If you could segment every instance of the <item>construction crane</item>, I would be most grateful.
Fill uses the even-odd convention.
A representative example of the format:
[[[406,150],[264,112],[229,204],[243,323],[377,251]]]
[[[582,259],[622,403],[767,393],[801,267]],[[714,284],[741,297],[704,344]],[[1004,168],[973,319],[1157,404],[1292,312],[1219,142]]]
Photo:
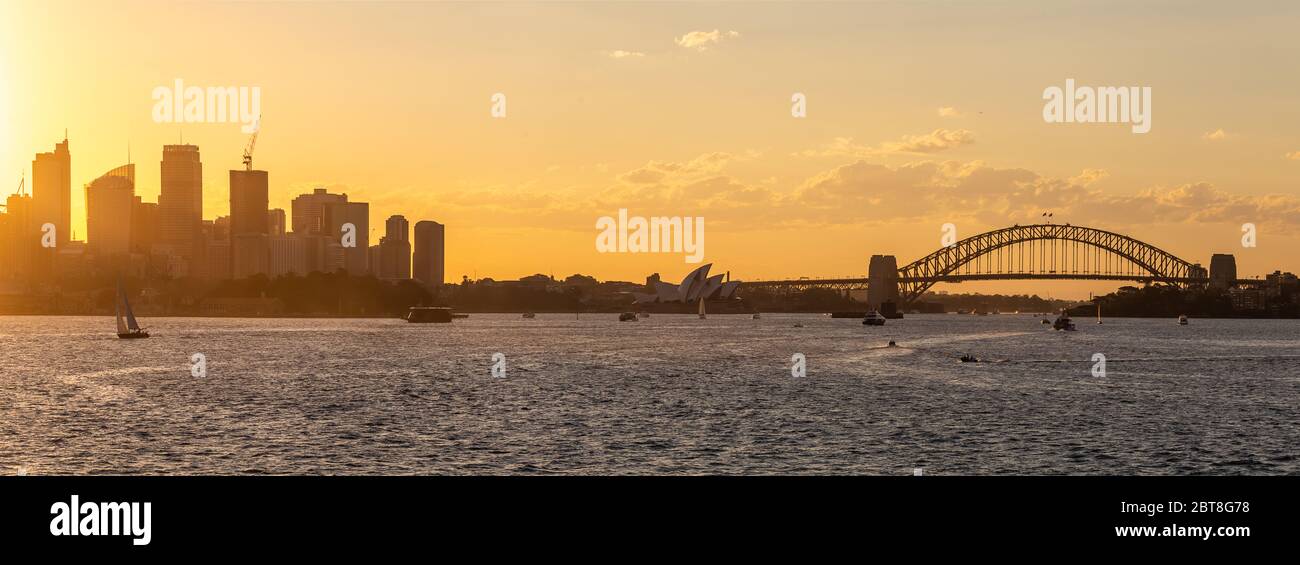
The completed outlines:
[[[19,196],[23,196],[25,192],[25,173],[20,181],[18,189],[16,193]],[[4,203],[0,203],[0,208],[7,208],[7,205]]]
[[[260,113],[253,125],[253,132],[247,145],[243,153],[243,162],[246,171],[252,171],[252,157],[260,127],[261,116]]]

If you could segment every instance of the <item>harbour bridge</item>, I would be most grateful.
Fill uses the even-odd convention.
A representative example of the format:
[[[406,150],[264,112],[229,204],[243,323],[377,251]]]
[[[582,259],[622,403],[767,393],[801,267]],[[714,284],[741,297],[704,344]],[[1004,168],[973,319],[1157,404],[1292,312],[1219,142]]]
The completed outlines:
[[[1199,264],[1189,262],[1152,245],[1118,233],[1088,227],[1050,223],[1007,227],[990,231],[954,242],[900,268],[893,255],[872,256],[867,278],[807,279],[748,281],[743,286],[798,290],[816,288],[868,291],[868,303],[874,305],[892,301],[905,305],[913,303],[936,283],[992,280],[1099,280],[1173,284],[1184,286],[1209,284],[1210,274]],[[1230,284],[1251,285],[1260,282],[1254,279],[1236,279],[1232,272]]]

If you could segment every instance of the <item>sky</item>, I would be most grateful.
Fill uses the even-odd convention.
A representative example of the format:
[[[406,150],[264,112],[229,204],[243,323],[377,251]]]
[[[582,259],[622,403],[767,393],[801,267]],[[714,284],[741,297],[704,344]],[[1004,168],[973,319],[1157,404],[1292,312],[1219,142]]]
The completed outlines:
[[[1055,221],[1119,231],[1206,266],[1212,253],[1234,253],[1242,276],[1300,270],[1300,109],[1295,102],[1300,86],[1300,6],[1292,2],[1129,2],[541,3],[195,3],[22,1],[0,3],[0,18],[12,23],[0,42],[0,196],[14,191],[36,152],[50,151],[67,128],[72,154],[74,229],[84,235],[84,184],[130,159],[137,164],[137,194],[156,202],[162,145],[182,141],[200,146],[204,167],[204,217],[228,213],[228,170],[238,168],[249,136],[233,123],[157,123],[154,88],[173,85],[259,87],[262,118],[253,165],[269,172],[271,206],[287,209],[293,196],[321,186],[371,204],[372,242],[391,213],[447,224],[447,279],[584,273],[605,280],[640,280],[653,271],[677,279],[695,267],[681,254],[600,253],[595,244],[598,218],[619,214],[705,218],[705,261],[739,279],[865,276],[871,254],[893,254],[902,265],[936,250],[948,222],[962,238],[1054,213]],[[1139,135],[1127,124],[1047,123],[1043,90],[1070,80],[1081,86],[1151,87],[1151,130]],[[1008,292],[1073,297],[1112,290],[1116,283],[1006,281],[938,286],[948,292]],[[1241,246],[1243,223],[1257,226],[1257,247]],[[806,116],[791,116],[795,92],[806,99]],[[492,116],[497,93],[505,96],[505,117]]]

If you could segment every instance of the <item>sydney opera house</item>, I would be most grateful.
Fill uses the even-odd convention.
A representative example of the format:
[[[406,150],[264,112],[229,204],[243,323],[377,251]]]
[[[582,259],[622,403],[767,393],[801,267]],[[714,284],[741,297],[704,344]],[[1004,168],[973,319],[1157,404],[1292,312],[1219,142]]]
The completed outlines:
[[[634,305],[645,310],[671,312],[676,311],[691,312],[700,300],[706,301],[710,309],[743,310],[742,300],[735,295],[742,281],[729,281],[726,274],[708,276],[712,264],[706,264],[691,272],[678,285],[657,280],[657,274],[647,285],[653,289],[653,293],[634,292]]]

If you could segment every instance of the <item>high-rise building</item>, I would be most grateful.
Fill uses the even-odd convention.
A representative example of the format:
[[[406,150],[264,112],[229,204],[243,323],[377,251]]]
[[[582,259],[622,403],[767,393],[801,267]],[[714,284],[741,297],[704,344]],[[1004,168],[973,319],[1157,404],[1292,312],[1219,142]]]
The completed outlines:
[[[158,207],[157,203],[144,202],[140,196],[135,196],[133,203],[131,215],[131,247],[133,253],[148,254],[153,246],[157,242],[158,232]]]
[[[324,233],[324,205],[332,203],[347,203],[347,194],[329,194],[325,188],[315,188],[311,194],[304,194],[297,197],[291,202],[292,224],[292,231],[299,234],[320,235]]]
[[[32,221],[32,197],[28,194],[13,194],[8,196],[6,203],[5,221],[0,229],[0,239],[4,240],[0,248],[0,277],[23,275],[30,274],[33,264],[34,258],[39,248],[39,231]]]
[[[444,268],[445,226],[437,222],[425,220],[417,223],[414,229],[413,277],[427,285],[438,286],[444,284]]]
[[[202,229],[202,166],[199,148],[193,145],[164,145],[161,165],[161,190],[158,203],[157,242],[166,248],[169,253],[182,257],[184,261],[203,262],[195,256],[203,250]]]
[[[71,160],[68,141],[66,137],[62,142],[57,143],[53,152],[37,153],[32,163],[33,184],[32,186],[33,208],[31,220],[38,231],[44,224],[49,223],[55,226],[56,246],[61,248],[70,240],[71,228]]]
[[[283,209],[278,208],[268,210],[268,233],[272,236],[283,236],[286,232],[286,215]]]
[[[371,268],[368,259],[369,237],[369,204],[360,202],[330,202],[323,206],[322,228],[325,236],[340,245],[343,256],[343,267],[350,275],[361,276],[369,272]],[[349,246],[343,246],[344,224],[352,224],[354,239],[346,242]]]
[[[230,170],[230,239],[231,277],[238,279],[270,272],[270,257],[268,219],[268,172],[259,170]]]
[[[409,239],[409,223],[403,215],[393,215],[388,218],[385,224],[385,234],[380,241],[380,261],[379,278],[390,279],[409,279],[411,264],[411,247]]]
[[[131,252],[132,236],[132,213],[135,201],[135,164],[127,164],[111,170],[85,186],[85,195],[87,223],[87,247],[90,252],[102,259],[126,260]]]

